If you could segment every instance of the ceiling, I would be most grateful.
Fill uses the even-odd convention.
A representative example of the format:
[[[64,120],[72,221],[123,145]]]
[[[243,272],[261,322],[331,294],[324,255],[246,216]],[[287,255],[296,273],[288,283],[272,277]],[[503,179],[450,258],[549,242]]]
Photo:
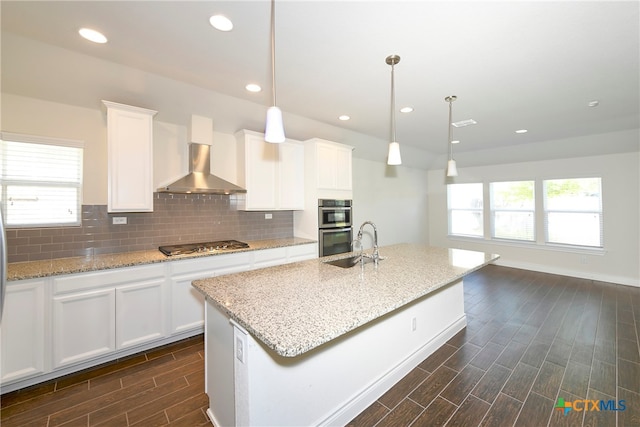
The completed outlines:
[[[453,105],[453,122],[474,118],[478,124],[453,130],[459,152],[519,146],[569,138],[639,128],[640,3],[636,1],[468,1],[277,1],[276,8],[277,103],[285,113],[285,127],[298,139],[312,137],[317,123],[390,141],[390,67],[384,59],[392,53],[402,57],[395,69],[396,107],[413,106],[413,113],[397,113],[397,139],[403,148],[411,146],[440,156],[447,152],[447,95],[459,97]],[[190,114],[212,115],[217,131],[232,132],[242,127],[260,131],[267,106],[271,105],[269,35],[270,5],[269,1],[44,1],[1,1],[3,92],[96,108],[102,98],[159,110],[157,120],[186,124]],[[110,41],[102,46],[88,42],[76,35],[79,27],[91,27],[105,34]],[[231,32],[219,32],[207,22],[212,14],[225,14],[235,25]],[[210,105],[192,93],[203,88],[222,95],[212,95]],[[245,91],[246,83],[259,83],[265,90],[256,94]],[[351,121],[338,121],[338,115],[349,114]],[[596,108],[587,106],[593,100],[600,101]],[[529,129],[526,134],[515,134],[517,129]]]

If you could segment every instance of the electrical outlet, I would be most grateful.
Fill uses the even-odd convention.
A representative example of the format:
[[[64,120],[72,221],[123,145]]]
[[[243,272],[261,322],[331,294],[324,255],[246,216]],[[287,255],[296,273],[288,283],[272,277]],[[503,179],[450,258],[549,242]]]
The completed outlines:
[[[122,225],[127,224],[127,217],[113,217],[112,220],[112,224],[117,225]]]
[[[242,363],[244,363],[244,345],[243,341],[240,337],[236,337],[236,348],[235,350],[236,354],[236,358]]]
[[[270,213],[265,213],[265,219],[272,219],[272,214]]]

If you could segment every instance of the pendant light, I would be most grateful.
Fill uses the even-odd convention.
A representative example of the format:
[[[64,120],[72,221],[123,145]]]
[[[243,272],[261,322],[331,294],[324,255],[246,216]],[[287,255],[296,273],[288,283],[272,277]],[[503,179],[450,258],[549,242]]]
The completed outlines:
[[[453,158],[452,127],[452,104],[457,98],[457,96],[445,96],[445,101],[449,103],[449,110],[448,131],[449,159],[447,163],[447,177],[453,177],[458,176],[457,168],[455,160]]]
[[[389,143],[389,147],[387,165],[401,165],[401,158],[399,144],[396,139],[395,105],[395,97],[394,74],[394,66],[400,61],[400,57],[397,55],[391,55],[386,58],[386,63],[391,66],[391,142]]]
[[[273,105],[267,109],[267,113],[265,129],[265,141],[271,143],[281,143],[285,141],[284,127],[283,123],[282,112],[277,106],[276,101],[276,77],[275,54],[275,0],[271,0],[271,27],[270,31],[271,43],[272,89]]]

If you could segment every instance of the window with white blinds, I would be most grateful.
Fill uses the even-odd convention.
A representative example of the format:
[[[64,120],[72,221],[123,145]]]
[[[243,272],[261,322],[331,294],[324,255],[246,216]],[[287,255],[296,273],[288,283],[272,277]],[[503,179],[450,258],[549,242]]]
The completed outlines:
[[[544,194],[545,226],[545,239],[547,243],[603,248],[603,223],[601,185],[601,178],[579,178],[577,179],[556,179],[543,181]]]
[[[447,185],[448,203],[449,231],[449,235],[476,237],[482,237],[484,233],[483,216],[483,183],[469,183],[467,184],[451,184]]]
[[[81,208],[83,157],[83,143],[79,141],[65,140],[7,133],[2,132],[0,144],[0,169],[1,201],[5,222],[7,228],[81,225]]]
[[[491,211],[491,238],[512,240],[535,241],[535,181],[514,181],[512,182],[490,182]]]

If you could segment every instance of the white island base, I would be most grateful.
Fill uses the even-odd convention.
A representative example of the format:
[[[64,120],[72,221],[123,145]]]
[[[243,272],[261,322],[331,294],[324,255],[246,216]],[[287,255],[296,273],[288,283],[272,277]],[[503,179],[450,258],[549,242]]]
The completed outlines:
[[[208,415],[216,427],[231,426],[286,426],[345,425],[365,409],[428,356],[466,326],[462,278],[413,302],[299,356],[290,358],[278,355],[229,318],[210,302],[206,304],[205,350],[206,389],[209,399]]]

